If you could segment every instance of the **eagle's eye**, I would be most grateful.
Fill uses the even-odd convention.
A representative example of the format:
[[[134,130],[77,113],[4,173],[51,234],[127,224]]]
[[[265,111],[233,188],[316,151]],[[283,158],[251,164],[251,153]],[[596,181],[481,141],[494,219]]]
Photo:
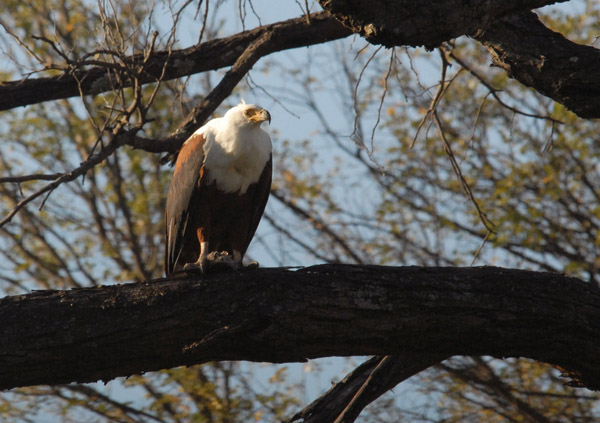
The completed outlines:
[[[243,111],[244,115],[249,116],[251,114],[251,110],[249,109],[247,109]]]

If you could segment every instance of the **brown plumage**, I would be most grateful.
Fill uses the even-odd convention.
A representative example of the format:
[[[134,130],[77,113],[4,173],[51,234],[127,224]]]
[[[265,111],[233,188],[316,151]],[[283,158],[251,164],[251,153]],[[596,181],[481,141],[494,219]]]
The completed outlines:
[[[212,253],[226,252],[225,261],[230,267],[239,268],[265,208],[270,190],[272,169],[271,146],[270,137],[259,127],[262,122],[270,119],[269,113],[258,106],[241,104],[229,110],[223,118],[213,119],[191,136],[184,144],[178,156],[167,199],[166,216],[166,246],[165,271],[167,275],[184,270],[207,270]]]

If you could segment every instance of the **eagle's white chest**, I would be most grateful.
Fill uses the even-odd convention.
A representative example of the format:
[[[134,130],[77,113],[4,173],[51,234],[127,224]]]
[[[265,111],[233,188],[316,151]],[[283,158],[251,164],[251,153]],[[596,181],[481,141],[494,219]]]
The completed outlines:
[[[205,132],[206,141],[204,145],[205,157],[204,166],[207,173],[208,183],[215,182],[217,187],[223,192],[244,194],[247,190],[248,186],[259,181],[261,174],[271,155],[272,146],[269,135],[258,127],[237,129],[225,128],[225,130],[209,131]]]

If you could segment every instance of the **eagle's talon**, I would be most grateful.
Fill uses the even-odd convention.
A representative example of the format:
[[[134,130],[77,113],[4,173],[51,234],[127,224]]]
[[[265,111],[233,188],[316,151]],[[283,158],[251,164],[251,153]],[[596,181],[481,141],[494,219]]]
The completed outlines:
[[[207,259],[203,259],[203,260],[196,262],[191,263],[187,263],[183,266],[183,270],[186,272],[191,273],[200,273],[205,274],[208,268],[208,261]]]
[[[248,265],[244,266],[243,267],[244,270],[248,270],[250,271],[257,270],[259,267],[259,263],[256,261],[252,261],[254,262],[250,262]]]

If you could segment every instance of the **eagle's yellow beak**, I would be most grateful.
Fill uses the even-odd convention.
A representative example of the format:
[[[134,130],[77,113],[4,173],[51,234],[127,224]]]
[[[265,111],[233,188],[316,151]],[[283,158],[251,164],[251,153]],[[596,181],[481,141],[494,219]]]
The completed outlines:
[[[263,109],[258,109],[249,119],[250,121],[258,123],[263,123],[261,122],[268,121],[270,125],[271,121],[271,116],[269,112],[267,110]]]
[[[265,109],[261,109],[257,115],[261,117],[260,118],[256,120],[258,120],[262,122],[267,121],[268,121],[270,125],[271,121],[271,117],[270,113],[266,110]]]

